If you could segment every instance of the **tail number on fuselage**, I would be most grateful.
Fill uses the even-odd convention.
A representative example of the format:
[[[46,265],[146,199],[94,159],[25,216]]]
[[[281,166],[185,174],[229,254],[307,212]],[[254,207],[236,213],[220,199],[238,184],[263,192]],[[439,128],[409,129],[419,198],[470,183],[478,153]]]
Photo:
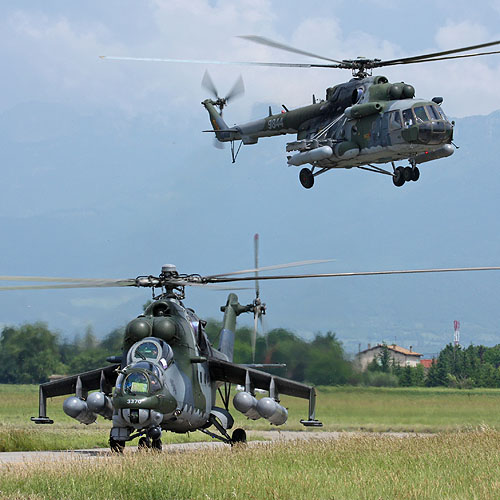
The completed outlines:
[[[284,123],[284,121],[283,117],[281,117],[277,118],[269,119],[267,123],[268,125],[268,129],[273,129],[282,128]]]

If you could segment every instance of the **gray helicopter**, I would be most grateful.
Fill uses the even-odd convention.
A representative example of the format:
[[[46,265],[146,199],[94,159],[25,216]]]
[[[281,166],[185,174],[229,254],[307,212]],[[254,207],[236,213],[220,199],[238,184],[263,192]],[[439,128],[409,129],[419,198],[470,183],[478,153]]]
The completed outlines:
[[[0,290],[34,290],[106,287],[139,287],[152,289],[153,301],[144,312],[126,325],[121,355],[108,357],[109,366],[69,376],[39,385],[39,415],[31,420],[38,424],[53,424],[47,413],[46,399],[69,394],[62,407],[67,415],[86,425],[93,423],[100,416],[112,422],[109,442],[112,451],[122,452],[127,441],[139,438],[139,447],[161,449],[161,435],[163,431],[182,433],[198,430],[228,444],[247,441],[245,430],[238,428],[229,434],[235,422],[229,410],[232,385],[239,384],[245,390],[235,393],[233,407],[251,420],[264,418],[272,425],[280,426],[287,422],[288,410],[280,404],[280,394],[306,399],[309,403],[307,418],[300,421],[306,428],[323,426],[315,417],[316,392],[313,386],[270,374],[263,370],[267,365],[234,363],[233,354],[237,316],[250,311],[254,316],[252,347],[255,360],[255,341],[258,323],[267,310],[260,297],[259,282],[263,280],[278,280],[364,276],[500,270],[500,267],[451,268],[333,273],[268,275],[261,272],[296,266],[329,262],[324,260],[296,262],[259,268],[256,256],[254,268],[235,272],[205,276],[197,274],[179,274],[174,265],[164,265],[159,276],[141,276],[131,279],[93,279],[11,276],[0,276],[0,281],[43,283],[35,285],[1,285]],[[252,303],[241,306],[235,293],[230,293],[222,310],[224,315],[218,348],[211,345],[204,330],[205,322],[191,309],[184,305],[185,287],[218,287],[247,281],[254,282],[256,294]],[[255,393],[257,389],[268,391],[268,396],[257,399]],[[223,406],[216,406],[218,393]]]
[[[449,120],[441,107],[443,97],[434,97],[430,100],[415,98],[414,86],[401,82],[390,83],[384,75],[372,76],[372,70],[377,68],[497,54],[500,50],[456,55],[460,53],[500,44],[496,41],[409,57],[386,60],[364,58],[336,60],[299,49],[259,36],[243,36],[239,38],[293,53],[328,61],[320,63],[240,62],[141,58],[106,56],[100,57],[112,59],[211,64],[230,64],[275,67],[310,68],[335,68],[352,70],[353,77],[350,81],[327,88],[325,99],[312,98],[312,104],[291,110],[284,105],[281,112],[273,113],[270,106],[268,116],[254,121],[230,126],[223,119],[222,112],[227,103],[243,93],[244,87],[241,77],[225,97],[221,97],[207,72],[201,84],[214,96],[201,102],[209,114],[212,129],[204,131],[214,133],[217,144],[230,143],[233,164],[242,145],[258,144],[259,138],[296,133],[296,140],[286,144],[288,166],[310,166],[300,169],[299,180],[304,188],[312,188],[315,177],[333,169],[359,169],[390,176],[397,187],[420,178],[419,165],[433,160],[448,157],[454,153],[453,136],[454,123]],[[408,160],[408,166],[396,166],[396,162]],[[391,170],[379,165],[392,164]]]

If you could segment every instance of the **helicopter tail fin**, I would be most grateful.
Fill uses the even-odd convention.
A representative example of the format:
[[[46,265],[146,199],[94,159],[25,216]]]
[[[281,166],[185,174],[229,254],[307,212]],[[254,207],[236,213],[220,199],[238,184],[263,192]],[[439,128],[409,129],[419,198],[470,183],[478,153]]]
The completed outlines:
[[[220,333],[219,351],[226,356],[228,361],[233,361],[234,344],[236,324],[236,319],[241,313],[249,311],[251,306],[243,306],[239,304],[237,294],[231,293],[228,297],[226,304],[227,305],[220,307],[224,314],[222,329]]]
[[[218,141],[224,142],[229,141],[237,130],[229,128],[226,123],[223,119],[222,116],[214,106],[214,101],[207,99],[201,103],[207,110],[209,114],[210,120],[213,130],[207,131],[205,132],[215,132],[215,136]]]

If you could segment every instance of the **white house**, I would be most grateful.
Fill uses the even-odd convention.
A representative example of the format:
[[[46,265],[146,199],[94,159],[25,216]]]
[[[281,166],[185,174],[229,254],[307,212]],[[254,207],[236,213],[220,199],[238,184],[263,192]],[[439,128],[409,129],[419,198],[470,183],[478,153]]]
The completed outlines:
[[[415,368],[420,362],[421,353],[414,352],[411,345],[409,349],[393,344],[391,345],[386,345],[393,363],[398,364],[403,367],[408,365]],[[363,371],[373,359],[379,357],[383,348],[383,344],[378,344],[373,347],[369,346],[366,350],[359,352],[356,358],[359,369]]]

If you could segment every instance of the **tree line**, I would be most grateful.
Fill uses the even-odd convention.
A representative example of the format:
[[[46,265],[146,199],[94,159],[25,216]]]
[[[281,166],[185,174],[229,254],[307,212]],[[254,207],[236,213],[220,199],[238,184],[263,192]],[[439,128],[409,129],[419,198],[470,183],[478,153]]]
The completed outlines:
[[[51,375],[69,375],[107,366],[106,357],[121,354],[124,331],[124,327],[115,329],[101,339],[97,338],[90,327],[83,333],[69,340],[49,328],[46,323],[38,322],[16,327],[12,326],[4,327],[0,336],[0,383],[32,384],[46,382]],[[286,363],[286,368],[275,368],[274,372],[278,375],[291,378],[298,381],[308,381],[317,385],[335,385],[347,383],[352,371],[352,366],[345,353],[341,343],[333,333],[318,334],[309,343],[287,329],[276,329],[257,339],[256,352],[256,361],[268,363]],[[234,356],[235,363],[252,363],[251,340],[252,329],[245,327],[237,328]],[[209,321],[206,327],[206,332],[213,345],[217,346],[221,323],[216,321]]]
[[[500,388],[500,344],[492,347],[470,345],[469,347],[456,346],[450,343],[444,347],[433,361],[426,373],[422,365],[417,365],[416,367],[404,366],[394,363],[387,346],[383,345],[380,354],[373,359],[364,373],[358,375],[370,385],[393,386],[406,386],[466,388],[482,387],[487,388]]]
[[[442,386],[463,388],[482,387],[500,387],[500,345],[492,347],[470,345],[466,348],[449,344],[443,348],[426,374],[422,365],[414,367],[398,365],[393,362],[389,349],[384,344],[379,355],[373,359],[364,372],[357,371],[355,360],[349,359],[340,340],[331,332],[317,334],[309,342],[288,329],[278,328],[256,338],[256,362],[286,364],[284,368],[275,368],[268,370],[277,375],[316,385],[414,386],[429,387]],[[121,354],[124,331],[124,327],[115,329],[99,340],[89,326],[82,335],[77,335],[70,340],[51,330],[46,323],[38,322],[15,327],[11,326],[4,327],[0,335],[0,383],[15,383],[22,384],[46,382],[52,374],[67,375],[82,372],[105,366],[107,357]],[[236,332],[234,359],[235,363],[252,363],[251,339],[252,329],[248,327],[239,327]],[[221,323],[211,319],[206,326],[207,335],[214,346],[218,345]]]

